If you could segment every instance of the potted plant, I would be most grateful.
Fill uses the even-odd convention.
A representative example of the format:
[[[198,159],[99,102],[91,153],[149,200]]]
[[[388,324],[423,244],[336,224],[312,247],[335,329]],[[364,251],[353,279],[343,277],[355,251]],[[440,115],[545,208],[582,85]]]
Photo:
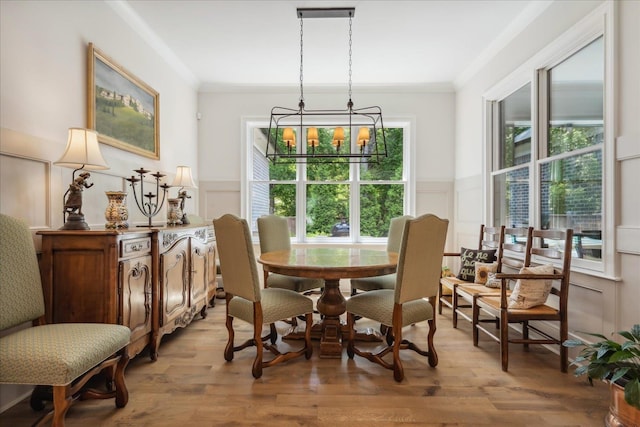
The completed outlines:
[[[591,384],[593,384],[593,378],[610,382],[611,398],[609,413],[605,420],[607,426],[640,426],[640,324],[636,324],[628,331],[621,331],[617,333],[626,340],[621,344],[602,335],[591,333],[587,334],[599,338],[598,342],[588,344],[580,340],[567,340],[562,344],[566,347],[582,347],[581,351],[572,364],[578,366],[575,371],[576,376],[587,374]]]

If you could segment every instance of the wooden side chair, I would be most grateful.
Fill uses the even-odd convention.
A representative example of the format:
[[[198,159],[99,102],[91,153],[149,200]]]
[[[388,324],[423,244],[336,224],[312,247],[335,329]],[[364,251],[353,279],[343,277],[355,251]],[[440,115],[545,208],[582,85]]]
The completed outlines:
[[[433,340],[436,329],[435,307],[437,295],[437,280],[441,272],[442,259],[449,220],[441,219],[434,215],[428,214],[407,222],[404,228],[402,241],[399,253],[395,289],[380,289],[362,293],[349,297],[346,307],[349,335],[347,347],[348,356],[352,359],[356,354],[393,371],[394,379],[399,382],[404,379],[404,371],[399,352],[405,349],[410,349],[427,358],[430,366],[434,367],[439,363]],[[355,347],[355,322],[356,316],[372,319],[386,326],[392,335],[392,340],[387,339],[387,346],[377,353],[366,352]],[[412,342],[402,338],[402,327],[428,320],[429,328],[427,339],[428,350],[424,351]],[[392,362],[382,358],[392,352]]]
[[[129,360],[127,350],[131,332],[127,326],[109,324],[81,323],[44,324],[45,308],[39,268],[31,234],[25,222],[0,214],[0,263],[2,270],[0,277],[0,330],[4,331],[31,321],[33,326],[10,333],[0,338],[0,383],[35,385],[31,398],[31,407],[35,410],[43,410],[46,402],[53,394],[53,409],[41,417],[35,425],[43,425],[51,420],[53,427],[64,426],[67,410],[77,400],[115,398],[116,407],[121,408],[128,403],[128,391],[125,383],[124,372]],[[102,391],[84,388],[86,384],[93,376],[104,370],[108,373],[108,390]]]
[[[351,295],[355,295],[359,291],[368,291],[380,289],[394,289],[396,281],[396,273],[387,275],[354,279],[350,279],[351,291]],[[413,216],[406,215],[404,216],[395,217],[390,220],[386,250],[389,252],[399,252],[405,224],[407,221],[413,219]]]
[[[560,366],[562,372],[567,372],[568,364],[568,349],[561,344],[568,338],[568,325],[567,312],[573,233],[571,229],[565,230],[533,230],[532,235],[536,242],[531,249],[532,260],[537,266],[524,268],[518,273],[500,273],[496,275],[501,281],[500,295],[475,294],[473,298],[473,312],[472,317],[474,346],[478,346],[479,331],[483,332],[499,343],[503,371],[508,371],[508,358],[509,343],[524,344],[525,348],[530,344],[557,344],[560,349]],[[549,301],[525,309],[528,296],[527,291],[532,285],[550,288]],[[553,336],[529,323],[533,321],[558,322],[558,335]],[[479,318],[481,313],[498,318],[500,326],[497,334],[482,325]],[[510,338],[508,325],[513,323],[519,323],[522,328],[522,338]],[[510,280],[520,281],[510,295],[508,291]],[[530,330],[534,331],[540,338],[530,336]],[[537,295],[531,293],[531,297],[535,302]]]
[[[459,307],[454,305],[455,288],[459,285],[465,283],[471,283],[474,281],[469,282],[469,277],[462,277],[459,273],[457,276],[441,277],[438,283],[438,313],[442,315],[442,308],[445,306],[452,309],[452,318],[453,326],[457,328],[457,318],[456,311]],[[480,227],[478,243],[477,247],[477,251],[493,251],[495,255],[492,260],[499,258],[499,251],[501,247],[504,227],[488,227],[483,224]],[[462,250],[459,252],[448,252],[444,253],[445,257],[462,257]]]
[[[529,227],[507,228],[503,227],[497,259],[495,266],[495,273],[506,272],[518,273],[522,267],[530,266],[532,238],[533,227]],[[456,328],[458,323],[458,316],[472,323],[472,315],[467,309],[472,307],[473,296],[480,293],[488,294],[493,293],[499,296],[500,290],[499,286],[493,287],[488,283],[484,284],[480,283],[462,283],[454,285],[453,298],[453,309],[452,315],[453,327]],[[498,327],[497,319],[490,320],[486,318],[487,322],[494,321]]]
[[[228,332],[228,340],[223,357],[228,361],[232,361],[235,352],[250,346],[256,346],[256,356],[253,363],[252,372],[254,378],[261,378],[263,369],[303,355],[309,360],[313,350],[311,338],[313,303],[310,298],[292,290],[276,288],[261,288],[258,271],[249,228],[246,220],[227,214],[213,221],[220,261],[221,271],[224,278],[226,297],[226,325]],[[277,321],[296,317],[301,315],[305,316],[305,330],[304,347],[296,351],[281,353],[272,339],[272,343],[262,342],[272,337],[273,331],[264,339],[261,335],[263,324],[271,325]],[[234,333],[233,322],[236,317],[253,325],[253,337],[239,346],[234,346]],[[268,361],[263,360],[263,351],[264,347],[276,356]]]
[[[258,218],[257,223],[261,253],[285,250],[290,250],[291,244],[288,223],[286,218],[276,215],[266,215]],[[295,291],[305,293],[324,286],[324,281],[320,279],[306,278],[289,276],[271,273],[263,270],[264,280],[264,287],[286,289]]]

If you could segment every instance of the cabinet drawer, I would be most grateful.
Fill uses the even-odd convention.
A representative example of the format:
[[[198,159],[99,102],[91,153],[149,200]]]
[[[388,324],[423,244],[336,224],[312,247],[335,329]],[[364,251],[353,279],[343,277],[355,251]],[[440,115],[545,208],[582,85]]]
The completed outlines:
[[[151,248],[151,237],[146,237],[144,238],[133,239],[125,240],[121,241],[120,252],[120,257],[127,257],[141,254],[145,253],[150,252]]]

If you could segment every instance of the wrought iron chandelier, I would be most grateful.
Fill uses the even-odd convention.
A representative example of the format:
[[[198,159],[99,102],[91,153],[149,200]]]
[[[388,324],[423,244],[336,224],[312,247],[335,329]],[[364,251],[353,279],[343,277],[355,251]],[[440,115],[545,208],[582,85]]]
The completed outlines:
[[[387,157],[387,149],[381,107],[375,106],[355,109],[352,99],[352,21],[356,8],[297,8],[297,15],[300,21],[300,94],[298,108],[272,107],[265,156],[275,163],[303,163],[311,159],[316,163],[379,163],[381,157]],[[303,77],[303,22],[305,18],[349,18],[348,97],[346,109],[332,110],[313,110],[305,108]],[[330,129],[333,133],[330,143],[322,143],[319,135],[318,128]],[[306,134],[306,147],[297,143]]]

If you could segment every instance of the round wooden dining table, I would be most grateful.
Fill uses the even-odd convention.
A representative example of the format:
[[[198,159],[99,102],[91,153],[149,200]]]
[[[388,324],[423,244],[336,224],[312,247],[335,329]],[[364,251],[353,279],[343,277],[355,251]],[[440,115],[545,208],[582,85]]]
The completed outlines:
[[[317,311],[323,315],[321,323],[313,326],[312,335],[320,337],[320,358],[340,358],[342,353],[342,339],[348,332],[340,320],[340,315],[346,312],[346,301],[339,288],[340,279],[369,277],[390,274],[396,271],[398,257],[397,253],[378,250],[338,247],[296,247],[286,251],[276,251],[261,254],[257,261],[263,265],[264,271],[291,276],[311,278],[319,278],[324,280],[324,286],[322,294],[317,302]]]

